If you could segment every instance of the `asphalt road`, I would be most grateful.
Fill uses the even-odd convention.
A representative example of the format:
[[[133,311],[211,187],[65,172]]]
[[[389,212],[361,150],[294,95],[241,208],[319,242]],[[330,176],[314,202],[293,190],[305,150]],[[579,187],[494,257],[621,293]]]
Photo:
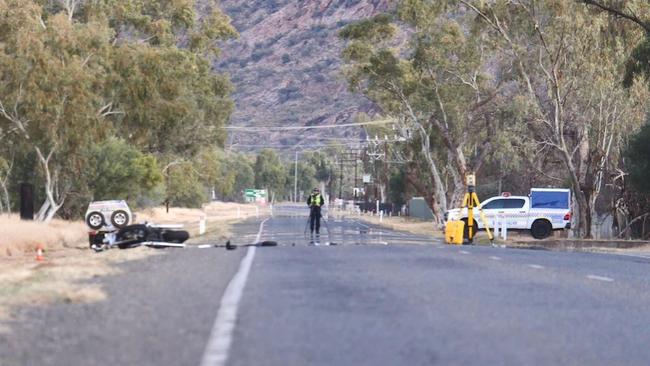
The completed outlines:
[[[283,208],[264,224],[259,239],[279,242],[279,246],[227,251],[222,248],[167,250],[164,255],[122,265],[125,274],[99,279],[109,294],[109,300],[95,304],[58,304],[51,307],[22,309],[10,335],[0,336],[0,365],[448,365],[650,365],[650,259],[636,256],[538,251],[472,246],[447,246],[425,237],[382,229],[351,219],[329,219],[318,238],[305,234],[306,217],[282,217],[299,211]],[[252,243],[258,235],[260,220],[238,225],[233,243]]]

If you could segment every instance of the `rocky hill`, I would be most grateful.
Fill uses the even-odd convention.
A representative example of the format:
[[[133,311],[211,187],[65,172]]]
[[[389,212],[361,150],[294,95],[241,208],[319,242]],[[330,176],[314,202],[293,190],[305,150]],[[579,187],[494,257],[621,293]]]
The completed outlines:
[[[338,37],[339,30],[349,23],[390,9],[394,1],[386,0],[222,0],[221,7],[229,15],[240,34],[240,38],[222,45],[222,55],[216,70],[229,73],[236,88],[234,95],[237,108],[232,118],[232,124],[236,126],[269,126],[337,124],[350,122],[358,112],[375,113],[373,105],[363,97],[347,92],[347,85],[340,72],[341,65],[340,54],[344,44]],[[359,136],[360,130],[355,128],[303,132],[305,131],[267,133],[262,136],[239,133],[231,133],[230,144],[238,144],[242,148],[256,149],[252,145],[292,145],[301,141],[314,144],[314,140],[306,139],[315,135],[322,137],[348,137]]]

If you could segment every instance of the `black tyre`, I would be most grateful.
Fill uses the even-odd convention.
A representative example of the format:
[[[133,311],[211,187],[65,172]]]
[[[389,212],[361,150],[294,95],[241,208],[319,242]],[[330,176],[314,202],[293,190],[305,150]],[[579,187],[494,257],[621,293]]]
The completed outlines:
[[[89,213],[86,218],[86,222],[89,227],[95,230],[97,230],[101,228],[105,225],[105,221],[104,216],[99,212],[95,211]]]
[[[534,221],[531,227],[531,232],[532,236],[536,239],[542,239],[546,238],[550,236],[552,232],[552,225],[548,220],[540,219],[535,221]]]
[[[464,222],[463,234],[463,238],[465,239],[469,238],[469,231],[468,220],[467,218],[463,218],[465,219],[460,220]],[[474,219],[473,226],[473,236],[475,237],[478,231],[478,223],[476,219]],[[468,242],[471,243],[471,242],[472,241]]]
[[[111,218],[111,222],[114,227],[118,228],[122,228],[126,227],[129,223],[129,218],[128,213],[122,210],[117,210],[112,213]]]
[[[165,231],[162,235],[163,241],[173,243],[182,243],[189,239],[189,234],[187,231],[181,230],[177,230],[173,231]]]

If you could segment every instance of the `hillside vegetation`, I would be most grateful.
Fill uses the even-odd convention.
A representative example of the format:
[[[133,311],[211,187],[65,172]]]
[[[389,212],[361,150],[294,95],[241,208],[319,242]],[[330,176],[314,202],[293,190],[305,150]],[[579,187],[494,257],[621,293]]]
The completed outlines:
[[[230,75],[235,88],[233,95],[236,105],[232,118],[232,124],[247,126],[315,125],[352,122],[358,112],[374,112],[373,104],[362,96],[350,93],[340,71],[341,65],[340,53],[344,44],[338,37],[338,32],[348,23],[392,9],[394,1],[382,0],[316,0],[312,1],[258,0],[249,1],[225,0],[221,2],[223,9],[231,18],[240,35],[239,39],[230,41],[222,45],[222,59],[219,63],[217,69]],[[264,142],[294,144],[309,135],[304,133],[289,134],[285,132],[268,135],[234,134],[231,138],[231,142],[247,144]],[[341,129],[333,132],[319,131],[319,135],[327,134],[334,136],[359,135],[359,129]]]

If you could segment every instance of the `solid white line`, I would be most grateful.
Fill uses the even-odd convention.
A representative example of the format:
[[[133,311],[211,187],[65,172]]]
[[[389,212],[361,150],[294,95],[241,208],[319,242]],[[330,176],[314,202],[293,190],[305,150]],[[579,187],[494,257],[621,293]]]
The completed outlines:
[[[501,258],[497,256],[490,256],[489,258],[493,260],[501,260]]]
[[[251,245],[242,261],[237,272],[228,285],[221,300],[219,310],[203,355],[200,366],[222,366],[226,363],[232,341],[232,337],[237,318],[238,306],[242,296],[252,264],[255,255],[256,247]],[[268,218],[261,222],[255,243],[259,242],[263,229],[264,224]]]
[[[206,248],[210,248],[214,246],[213,245],[205,244],[203,245],[199,245],[198,248],[202,249]]]
[[[586,278],[594,280],[602,281],[607,282],[612,282],[615,280],[613,279],[608,277],[593,275],[587,275]]]
[[[528,267],[536,269],[543,269],[544,267],[544,266],[536,264],[528,264]]]

